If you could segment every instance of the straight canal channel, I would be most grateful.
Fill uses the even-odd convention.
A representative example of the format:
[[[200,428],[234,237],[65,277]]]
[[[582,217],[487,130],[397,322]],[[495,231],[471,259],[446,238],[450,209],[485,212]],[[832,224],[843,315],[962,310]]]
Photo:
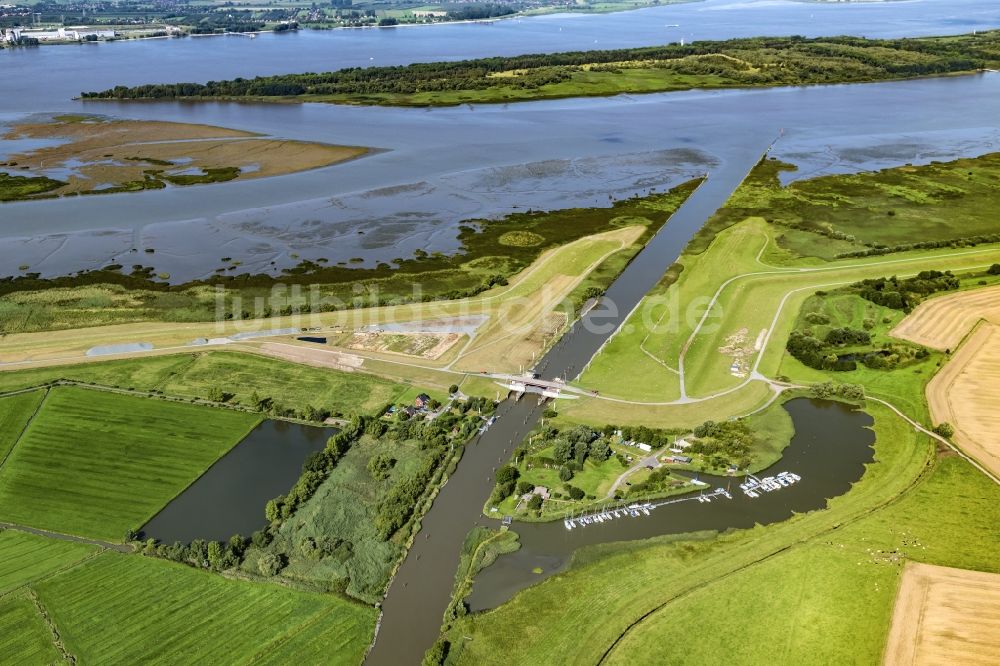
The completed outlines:
[[[492,490],[494,469],[505,463],[514,447],[524,439],[544,410],[531,395],[518,402],[507,400],[498,407],[498,418],[488,431],[468,444],[460,464],[422,521],[422,529],[391,583],[382,607],[383,613],[377,637],[365,663],[376,666],[420,663],[423,653],[436,640],[451,593],[463,540],[474,526],[495,523],[482,515],[482,509]],[[535,369],[544,379],[575,378],[679,257],[687,243],[717,209],[722,206],[761,157],[766,154],[779,130],[776,126],[771,134],[761,133],[749,138],[709,175],[610,286],[601,302],[580,318],[540,361]],[[527,579],[520,584],[496,580],[483,595],[474,591],[474,599],[484,602],[486,596],[499,600],[533,581]],[[586,530],[595,540],[610,541],[651,536],[657,533],[633,536],[619,529],[610,531],[595,527]],[[566,531],[561,521],[543,526],[529,526],[555,533]],[[546,559],[544,538],[533,557]],[[565,562],[567,553],[553,552],[550,556]],[[701,525],[691,524],[689,529],[702,529]],[[521,534],[523,526],[518,524],[514,529]],[[504,571],[512,572],[506,561]]]

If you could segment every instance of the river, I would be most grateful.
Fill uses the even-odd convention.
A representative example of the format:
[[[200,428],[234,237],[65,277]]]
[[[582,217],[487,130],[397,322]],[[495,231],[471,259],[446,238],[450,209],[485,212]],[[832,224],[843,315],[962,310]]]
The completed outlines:
[[[457,223],[469,217],[502,215],[518,205],[557,207],[588,204],[670,185],[707,170],[709,176],[607,292],[608,299],[554,347],[538,366],[545,377],[574,377],[677,256],[690,237],[724,201],[776,136],[785,131],[771,154],[799,165],[799,176],[866,169],[990,152],[1000,143],[1000,76],[992,74],[863,85],[677,93],[426,110],[298,105],[73,102],[79,91],[158,81],[203,80],[286,72],[530,52],[643,45],[681,39],[715,39],[762,34],[858,34],[876,37],[957,33],[1000,26],[1000,5],[987,0],[918,0],[889,3],[803,3],[768,0],[712,0],[614,15],[545,17],[480,24],[266,36],[253,40],[217,38],[121,43],[0,52],[0,102],[0,123],[10,124],[32,113],[84,111],[122,117],[208,123],[283,137],[377,147],[384,151],[347,164],[279,178],[132,194],[0,205],[0,278],[25,263],[48,276],[116,262],[134,247],[156,247],[156,268],[183,279],[204,275],[216,267],[221,247],[251,270],[290,265],[293,257],[363,257],[367,265],[422,247],[456,252]],[[368,663],[415,664],[437,635],[465,535],[478,521],[492,485],[492,473],[533,425],[541,409],[532,401],[502,404],[498,423],[469,447],[460,465],[433,505],[386,598],[380,634]],[[566,536],[561,525],[523,527],[524,550],[483,573],[473,594],[478,607],[491,606],[527,584],[523,565],[544,560],[548,573],[564,567],[574,547],[596,540],[634,538],[678,530],[742,526],[757,511],[766,520],[779,520],[795,507],[814,508],[825,498],[843,491],[864,458],[862,435],[850,439],[850,468],[836,475],[838,487],[827,492],[822,473],[804,473],[802,485],[750,503],[740,499],[674,511],[627,523],[593,526]]]

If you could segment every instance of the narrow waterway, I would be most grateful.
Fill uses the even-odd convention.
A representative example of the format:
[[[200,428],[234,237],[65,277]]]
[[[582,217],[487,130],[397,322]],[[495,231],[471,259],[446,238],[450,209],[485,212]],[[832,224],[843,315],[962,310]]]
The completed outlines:
[[[483,435],[468,445],[465,456],[422,522],[422,530],[392,582],[383,605],[383,616],[378,637],[365,663],[376,665],[418,664],[424,652],[436,639],[454,582],[461,547],[467,533],[477,524],[490,522],[480,512],[493,487],[493,470],[507,461],[514,446],[520,443],[543,411],[530,394],[520,402],[506,401],[500,405],[497,422]],[[536,369],[544,378],[574,378],[678,257],[689,240],[727,199],[772,143],[775,133],[757,134],[716,169],[676,212],[613,283],[600,304],[575,323],[568,333],[542,358]]]

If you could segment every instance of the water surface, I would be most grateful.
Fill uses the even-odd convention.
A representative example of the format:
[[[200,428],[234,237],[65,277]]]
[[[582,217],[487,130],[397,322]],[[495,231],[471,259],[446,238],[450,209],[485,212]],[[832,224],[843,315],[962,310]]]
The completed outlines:
[[[195,539],[225,541],[235,534],[246,536],[267,525],[263,508],[270,499],[288,492],[301,475],[302,463],[309,454],[324,449],[327,439],[338,430],[267,419],[217,462],[204,474],[148,522],[142,529],[144,539],[151,537],[166,543],[180,542],[188,543]]]

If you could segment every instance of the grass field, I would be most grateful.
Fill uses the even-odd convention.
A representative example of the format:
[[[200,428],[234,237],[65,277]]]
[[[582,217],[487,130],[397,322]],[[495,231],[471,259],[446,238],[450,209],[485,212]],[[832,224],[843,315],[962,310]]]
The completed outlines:
[[[1000,616],[994,612],[1000,603],[1000,575],[910,562],[905,568],[895,606],[884,662],[888,666],[913,666],[957,662],[974,666],[986,666],[995,663],[995,657],[1000,648]]]
[[[4,460],[12,449],[31,418],[35,414],[45,395],[45,391],[34,391],[32,392],[0,398],[0,461]]]
[[[784,656],[783,661],[809,663],[874,663],[881,653],[901,562],[908,558],[974,568],[995,569],[999,489],[959,458],[944,458],[928,469],[933,452],[929,443],[884,408],[868,404],[876,419],[876,459],[849,493],[831,501],[829,509],[798,516],[775,525],[721,535],[604,545],[579,552],[571,569],[521,593],[500,608],[465,618],[449,633],[457,663],[481,663],[502,651],[511,664],[567,662],[593,663],[624,634],[608,658],[613,662],[650,663],[743,661],[758,659],[762,643]],[[523,628],[524,617],[533,617],[531,629]],[[697,624],[699,631],[677,630]],[[508,640],[515,630],[520,639]]]
[[[390,381],[369,375],[345,373],[288,363],[251,354],[219,351],[214,352],[157,356],[4,372],[0,372],[0,391],[10,391],[63,379],[145,391],[154,390],[177,396],[206,398],[213,387],[232,394],[231,401],[249,406],[249,399],[253,391],[290,407],[302,408],[309,405],[345,414],[367,413],[407,395],[415,389],[404,383]]]
[[[258,659],[272,663],[316,663],[358,664],[374,630],[375,610],[334,597],[298,591],[274,585],[231,580],[182,565],[130,555],[108,552],[33,586],[69,650],[83,663],[117,664],[134,663],[175,664],[193,660],[219,664],[247,663]]]
[[[52,388],[40,411],[0,470],[0,519],[44,529],[114,541],[120,541],[128,528],[138,528],[249,432],[260,419],[254,415],[77,388]]]
[[[3,563],[3,569],[0,573],[0,596],[20,586],[32,583],[47,575],[85,559],[97,551],[96,547],[85,544],[48,538],[9,529],[0,530],[0,559]]]
[[[26,593],[18,593],[0,597],[0,653],[5,663],[16,664],[52,664],[63,663],[62,655],[54,645],[52,634],[31,598]]]

